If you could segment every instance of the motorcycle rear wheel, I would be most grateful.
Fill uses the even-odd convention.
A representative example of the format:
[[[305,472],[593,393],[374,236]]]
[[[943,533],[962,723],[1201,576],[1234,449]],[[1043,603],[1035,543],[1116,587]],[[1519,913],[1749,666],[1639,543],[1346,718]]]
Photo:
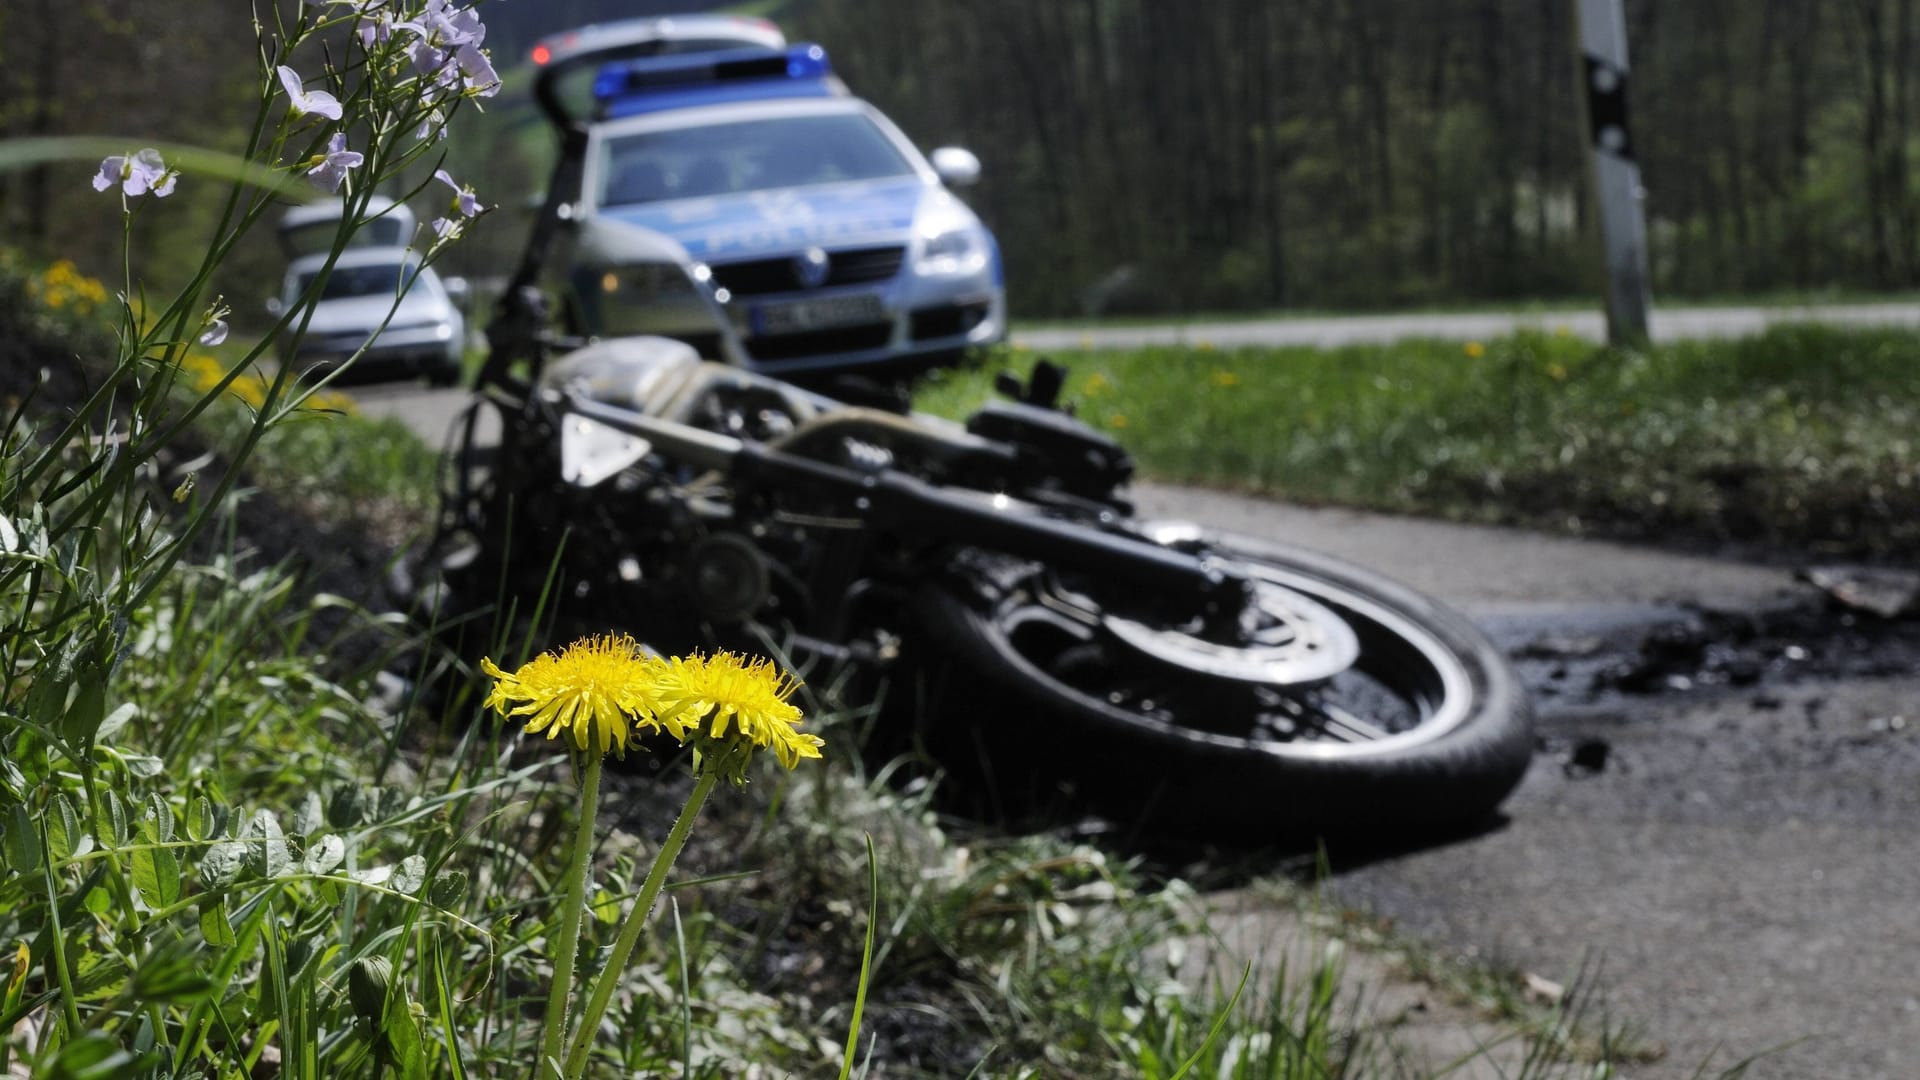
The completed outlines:
[[[1283,692],[1153,662],[1095,632],[1082,637],[1050,628],[1021,589],[996,602],[948,585],[927,586],[918,595],[918,615],[945,673],[925,732],[933,746],[964,758],[955,771],[994,784],[1044,771],[1078,804],[1129,826],[1155,831],[1200,829],[1273,839],[1450,829],[1485,820],[1518,782],[1533,748],[1531,710],[1524,692],[1500,652],[1462,616],[1394,581],[1329,556],[1248,537],[1171,523],[1141,530],[1167,544],[1233,561],[1252,576],[1307,597],[1303,609],[1343,619],[1361,646],[1349,671]],[[1074,589],[1094,596],[1114,586],[1082,580]]]

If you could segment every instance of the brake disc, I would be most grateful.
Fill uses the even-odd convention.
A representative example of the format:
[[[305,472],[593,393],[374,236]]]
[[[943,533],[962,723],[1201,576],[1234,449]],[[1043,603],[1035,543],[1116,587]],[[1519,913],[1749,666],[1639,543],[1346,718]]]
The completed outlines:
[[[1254,582],[1249,602],[1241,615],[1234,642],[1211,641],[1177,628],[1159,627],[1109,613],[1100,618],[1105,629],[1124,645],[1153,660],[1202,675],[1255,684],[1290,687],[1321,683],[1349,669],[1359,657],[1360,644],[1350,625],[1334,610],[1300,593],[1272,582]]]

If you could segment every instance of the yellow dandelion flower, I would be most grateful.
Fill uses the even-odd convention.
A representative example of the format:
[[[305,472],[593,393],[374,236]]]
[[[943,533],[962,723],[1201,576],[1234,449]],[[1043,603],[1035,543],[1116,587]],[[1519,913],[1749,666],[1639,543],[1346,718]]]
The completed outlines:
[[[579,640],[562,650],[546,652],[509,674],[487,659],[481,660],[482,671],[496,680],[483,705],[507,718],[526,717],[525,731],[531,735],[545,731],[549,740],[569,731],[577,748],[604,754],[613,748],[623,753],[638,730],[660,731],[663,725],[656,681],[664,667],[660,660],[644,655],[632,637],[604,635]],[[675,723],[674,734],[684,740],[686,725]]]
[[[1215,387],[1230,388],[1237,385],[1240,380],[1236,373],[1216,368],[1210,375],[1210,381]]]
[[[658,684],[663,719],[693,717],[704,726],[704,734],[710,739],[725,739],[731,730],[737,739],[774,752],[784,766],[794,769],[802,758],[820,759],[823,739],[797,730],[803,712],[788,700],[800,684],[769,660],[758,658],[748,660],[723,651],[707,656],[668,659]]]
[[[1197,351],[1214,351],[1216,347],[1211,340],[1202,338],[1195,341],[1194,346]]]
[[[1127,427],[1128,423],[1128,418],[1125,414],[1119,413],[1114,413],[1109,415],[1107,421],[1109,427],[1116,429],[1123,429]]]
[[[1545,373],[1555,381],[1565,381],[1569,376],[1568,370],[1564,365],[1553,361],[1546,366]]]
[[[1103,373],[1093,373],[1084,383],[1082,393],[1089,397],[1101,395],[1111,389],[1112,383]]]
[[[337,391],[321,391],[306,399],[304,408],[315,411],[337,413],[347,415],[357,414],[357,403],[352,397]]]
[[[1475,341],[1468,341],[1463,346],[1463,351],[1465,355],[1471,358],[1480,358],[1485,354],[1486,350],[1485,346],[1481,342]]]
[[[269,385],[261,376],[249,374],[240,376],[228,385],[228,392],[257,409],[265,406]]]

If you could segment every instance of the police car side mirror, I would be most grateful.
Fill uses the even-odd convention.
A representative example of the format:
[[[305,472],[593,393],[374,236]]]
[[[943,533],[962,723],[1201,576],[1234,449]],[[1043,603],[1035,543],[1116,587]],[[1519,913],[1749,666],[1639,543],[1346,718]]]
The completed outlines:
[[[957,147],[941,147],[932,152],[930,161],[936,173],[944,184],[953,187],[965,187],[974,184],[980,178],[981,164],[976,155],[965,149]]]

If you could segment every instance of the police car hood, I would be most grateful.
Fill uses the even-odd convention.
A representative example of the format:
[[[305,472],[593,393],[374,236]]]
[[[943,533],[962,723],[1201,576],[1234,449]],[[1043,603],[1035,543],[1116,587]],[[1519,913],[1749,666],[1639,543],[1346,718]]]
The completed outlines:
[[[800,251],[810,246],[837,247],[864,243],[907,242],[918,206],[932,188],[916,175],[834,185],[776,190],[611,207],[601,211],[609,219],[659,232],[679,242],[695,260],[720,263]]]

